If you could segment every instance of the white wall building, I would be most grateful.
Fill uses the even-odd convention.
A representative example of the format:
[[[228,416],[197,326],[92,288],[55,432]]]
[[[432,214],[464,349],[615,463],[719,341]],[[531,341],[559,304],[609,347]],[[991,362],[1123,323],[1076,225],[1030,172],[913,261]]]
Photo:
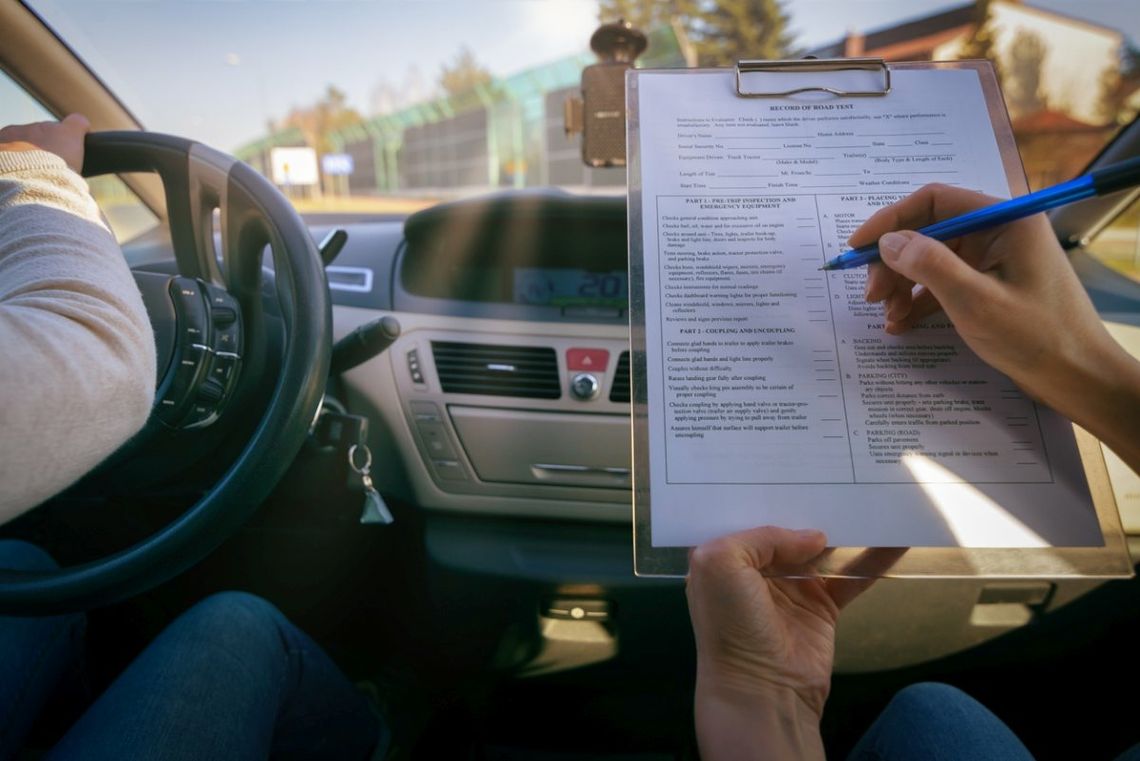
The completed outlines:
[[[1040,93],[1048,108],[1063,112],[1080,121],[1095,124],[1105,120],[1100,108],[1106,74],[1117,70],[1124,41],[1122,34],[1117,31],[1020,3],[1000,0],[991,4],[991,22],[995,54],[1003,73],[1003,85],[1008,95],[1013,96],[1018,84],[1009,80],[1016,75],[1019,54],[1032,56],[1034,41],[1040,44]],[[933,48],[933,59],[956,58],[968,34]],[[1031,61],[1023,61],[1022,66],[1031,65]]]

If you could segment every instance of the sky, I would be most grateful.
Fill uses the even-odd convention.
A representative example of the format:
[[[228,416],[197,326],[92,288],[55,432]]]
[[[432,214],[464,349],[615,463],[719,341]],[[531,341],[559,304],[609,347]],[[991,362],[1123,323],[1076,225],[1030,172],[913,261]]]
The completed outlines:
[[[382,93],[425,94],[438,78],[441,67],[466,45],[483,65],[500,77],[587,50],[589,36],[598,24],[596,0],[27,0],[112,88],[148,129],[186,135],[228,151],[264,134],[268,117],[280,118],[293,107],[313,103],[331,82],[347,93],[350,104],[367,115],[387,101]],[[798,45],[807,47],[837,39],[848,30],[867,31],[962,4],[945,0],[791,0],[785,4]],[[1031,0],[1030,4],[1115,28],[1134,41],[1140,41],[1140,0]]]

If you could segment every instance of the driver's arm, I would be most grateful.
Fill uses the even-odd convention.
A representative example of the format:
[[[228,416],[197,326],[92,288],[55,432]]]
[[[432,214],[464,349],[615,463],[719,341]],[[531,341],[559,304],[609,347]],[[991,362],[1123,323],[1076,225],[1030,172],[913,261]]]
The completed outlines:
[[[0,131],[0,438],[0,524],[67,488],[121,445],[144,425],[153,402],[156,360],[153,335],[140,294],[120,250],[77,171],[82,163],[83,138],[89,127],[84,118],[72,115],[62,122],[7,127]]]

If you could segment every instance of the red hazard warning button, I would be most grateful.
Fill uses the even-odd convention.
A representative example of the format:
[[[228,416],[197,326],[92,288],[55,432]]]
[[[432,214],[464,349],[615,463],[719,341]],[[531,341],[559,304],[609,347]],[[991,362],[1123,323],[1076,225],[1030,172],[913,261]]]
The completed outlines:
[[[567,366],[570,371],[586,371],[605,372],[608,364],[609,352],[603,349],[573,348],[567,350]]]

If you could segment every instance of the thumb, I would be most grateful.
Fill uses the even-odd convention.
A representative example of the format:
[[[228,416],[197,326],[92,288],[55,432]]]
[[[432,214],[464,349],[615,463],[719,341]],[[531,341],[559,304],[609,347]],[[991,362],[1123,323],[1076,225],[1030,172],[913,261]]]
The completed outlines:
[[[63,119],[61,123],[70,129],[81,134],[85,134],[90,131],[91,125],[89,121],[84,115],[77,113],[71,113]]]
[[[987,286],[987,279],[941,242],[912,231],[899,231],[885,234],[879,239],[879,250],[882,261],[889,267],[913,282],[925,286],[944,305],[953,304]]]
[[[826,547],[826,537],[821,531],[809,529],[795,530],[767,526],[737,533],[728,538],[737,541],[741,559],[755,570],[776,569],[799,566],[808,562],[820,555]]]

